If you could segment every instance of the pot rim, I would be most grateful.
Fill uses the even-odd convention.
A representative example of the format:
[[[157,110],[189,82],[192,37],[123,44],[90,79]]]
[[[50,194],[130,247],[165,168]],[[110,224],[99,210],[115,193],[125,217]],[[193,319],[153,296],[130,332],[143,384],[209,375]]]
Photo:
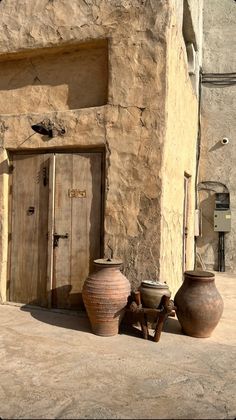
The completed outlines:
[[[165,283],[159,282],[161,281],[148,280],[144,280],[141,282],[141,286],[147,287],[148,288],[165,289],[169,289],[168,285]]]
[[[120,267],[123,263],[123,261],[118,259],[104,258],[100,259],[97,259],[93,261],[94,265],[102,267]]]
[[[190,270],[191,271],[186,271],[184,272],[184,276],[192,277],[209,278],[209,277],[211,278],[215,277],[215,274],[211,272],[206,271]]]
[[[210,272],[204,271],[197,271],[191,270],[193,271],[188,271],[184,272],[184,277],[183,281],[188,280],[194,283],[195,282],[203,282],[201,283],[208,282],[214,282],[215,278],[215,274]]]

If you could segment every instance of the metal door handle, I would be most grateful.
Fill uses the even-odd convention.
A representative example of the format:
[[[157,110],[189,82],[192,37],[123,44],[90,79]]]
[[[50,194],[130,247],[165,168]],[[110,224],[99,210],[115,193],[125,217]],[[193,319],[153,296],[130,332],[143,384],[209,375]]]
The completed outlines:
[[[63,235],[59,235],[61,234],[54,233],[53,238],[53,245],[54,249],[56,247],[58,247],[59,243],[59,239],[67,239],[69,237],[68,233],[67,233]]]

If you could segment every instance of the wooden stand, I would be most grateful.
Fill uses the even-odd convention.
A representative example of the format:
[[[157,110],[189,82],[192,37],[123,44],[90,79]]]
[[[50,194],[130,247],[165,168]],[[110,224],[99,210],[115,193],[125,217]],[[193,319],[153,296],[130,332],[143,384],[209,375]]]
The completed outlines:
[[[169,297],[165,296],[162,297],[160,305],[160,309],[155,309],[143,307],[141,301],[141,296],[139,291],[133,293],[133,295],[131,298],[131,302],[126,309],[126,311],[131,313],[135,315],[136,321],[140,323],[142,331],[143,336],[144,340],[149,338],[148,322],[148,315],[152,316],[153,319],[157,321],[157,322],[153,339],[157,343],[160,339],[160,338],[164,323],[168,316],[175,316],[175,308],[174,303]]]

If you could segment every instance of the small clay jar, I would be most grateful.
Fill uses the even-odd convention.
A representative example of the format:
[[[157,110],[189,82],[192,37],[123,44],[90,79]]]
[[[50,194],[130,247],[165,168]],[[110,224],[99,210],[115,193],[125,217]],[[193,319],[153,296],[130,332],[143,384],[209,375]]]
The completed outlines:
[[[148,280],[143,280],[139,288],[139,290],[141,294],[141,298],[142,302],[145,307],[157,309],[160,304],[162,296],[164,295],[170,298],[171,294],[171,293],[167,284],[158,281]]]
[[[214,273],[203,271],[186,271],[184,274],[184,281],[175,296],[174,301],[176,308],[176,314],[184,333],[190,336],[202,338],[209,337],[217,325],[222,315],[223,309],[223,300],[216,287],[215,282],[215,277]]]
[[[118,333],[120,323],[124,313],[124,309],[126,305],[131,289],[130,283],[126,277],[121,273],[120,268],[123,261],[111,259],[99,259],[94,261],[95,271],[88,276],[83,286],[82,294],[83,300],[94,334],[102,336],[112,336]]]

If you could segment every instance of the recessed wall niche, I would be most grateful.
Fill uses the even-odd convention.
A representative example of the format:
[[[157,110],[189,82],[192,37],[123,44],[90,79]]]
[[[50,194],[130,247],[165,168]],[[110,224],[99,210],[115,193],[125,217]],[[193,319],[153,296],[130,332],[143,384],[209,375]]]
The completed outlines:
[[[87,43],[71,47],[54,49],[48,48],[44,50],[40,50],[29,53],[4,56],[0,57],[0,114],[22,114],[34,112],[38,113],[91,107],[103,105],[107,103],[108,88],[108,45],[106,40],[100,40],[100,41]]]

